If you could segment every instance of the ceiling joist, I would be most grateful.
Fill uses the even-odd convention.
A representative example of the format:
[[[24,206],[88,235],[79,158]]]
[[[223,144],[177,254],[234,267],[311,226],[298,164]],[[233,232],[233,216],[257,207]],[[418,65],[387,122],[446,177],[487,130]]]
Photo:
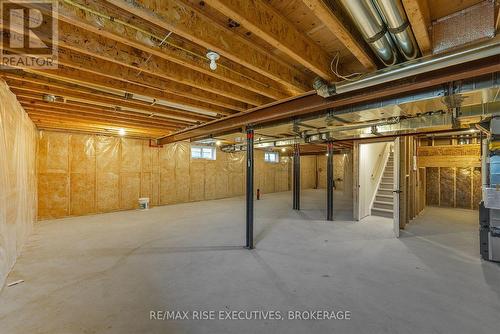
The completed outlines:
[[[262,0],[245,1],[235,0],[205,0],[204,2],[230,18],[238,22],[247,29],[292,58],[322,78],[328,80],[332,80],[336,79],[330,67],[332,57],[308,37],[297,29],[293,24],[270,5]]]
[[[288,87],[296,94],[311,90],[311,78],[292,66],[286,64],[255,45],[246,39],[225,27],[221,26],[204,15],[198,10],[179,0],[165,0],[161,1],[149,0],[132,0],[124,2],[120,0],[105,0],[118,7],[126,10],[132,14],[149,21],[182,37],[230,59],[234,62],[238,62],[259,73]]]
[[[196,122],[203,122],[213,119],[213,117],[173,109],[159,104],[153,105],[144,101],[134,99],[130,99],[125,97],[93,90],[80,88],[64,88],[60,87],[56,84],[52,84],[53,81],[40,79],[18,77],[8,73],[3,75],[8,85],[15,91],[35,92],[43,94],[50,94],[62,97],[76,101],[89,102],[105,106],[126,108],[135,109],[161,114],[169,117]]]
[[[416,40],[422,54],[427,55],[432,51],[432,44],[429,29],[431,25],[431,21],[428,0],[402,0],[407,15]]]
[[[365,45],[352,34],[353,29],[347,26],[343,21],[338,13],[337,13],[322,0],[302,0],[314,14],[339,40],[356,58],[367,70],[375,70],[377,67],[375,61]]]
[[[170,122],[167,120],[163,120],[158,117],[139,116],[135,113],[119,111],[114,110],[110,108],[85,107],[73,102],[52,102],[50,103],[42,101],[38,99],[31,100],[21,95],[18,101],[26,108],[34,108],[38,110],[59,111],[71,114],[74,112],[80,112],[92,115],[99,116],[111,119],[124,120],[132,120],[138,124],[148,124],[156,126],[164,126],[169,128],[180,129],[184,127],[183,125]]]
[[[194,45],[187,45],[178,40],[172,43],[171,38],[164,39],[169,34],[168,30],[146,26],[143,21],[136,17],[132,17],[126,12],[120,15],[122,11],[118,10],[113,12],[97,1],[64,1],[59,3],[59,20],[81,28],[107,38],[130,46],[150,54],[224,81],[270,98],[277,100],[291,96],[282,85],[262,75],[250,70],[238,63],[221,60],[217,71],[212,71],[209,67],[209,62],[206,56],[206,50],[199,47],[195,49]]]

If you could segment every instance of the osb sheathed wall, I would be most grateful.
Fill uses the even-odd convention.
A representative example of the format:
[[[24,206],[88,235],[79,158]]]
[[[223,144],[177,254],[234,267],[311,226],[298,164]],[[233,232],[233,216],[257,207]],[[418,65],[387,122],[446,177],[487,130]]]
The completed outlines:
[[[352,168],[350,171],[348,167],[349,163],[348,158],[350,157],[346,154],[334,154],[333,159],[335,187],[336,190],[344,190],[347,182],[348,185],[348,178],[352,178]],[[325,189],[327,184],[326,180],[327,170],[327,157],[324,155],[317,155],[318,173],[318,188]]]
[[[469,144],[467,145],[451,145],[429,146],[418,147],[417,154],[418,167],[425,168],[426,200],[426,204],[432,206],[455,207],[469,209],[477,209],[481,198],[480,144]]]
[[[301,156],[300,166],[301,174],[301,189],[308,189],[317,187],[317,177],[316,173],[317,167],[316,158],[315,154],[310,156]]]
[[[3,80],[0,79],[0,216],[0,290],[3,285],[6,277],[13,265],[36,220],[36,173],[35,169],[36,143],[37,130]]]
[[[218,150],[215,160],[191,159],[190,144],[183,142],[167,145],[162,148],[153,148],[149,146],[149,141],[114,137],[50,132],[40,132],[38,169],[39,177],[39,217],[43,219],[123,210],[136,208],[139,197],[149,197],[152,205],[161,205],[215,199],[243,195],[245,191],[245,153],[224,153]],[[289,158],[283,157],[280,163],[264,163],[264,151],[255,150],[255,187],[266,193],[289,190]]]

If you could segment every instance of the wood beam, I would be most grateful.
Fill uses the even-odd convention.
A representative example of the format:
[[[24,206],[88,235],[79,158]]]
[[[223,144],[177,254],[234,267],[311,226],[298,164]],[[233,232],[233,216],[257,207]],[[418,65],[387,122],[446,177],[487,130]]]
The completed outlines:
[[[76,90],[56,87],[38,82],[34,83],[17,78],[12,78],[7,74],[2,74],[9,86],[16,91],[20,90],[30,92],[35,92],[43,94],[51,94],[64,97],[75,101],[86,102],[92,101],[93,103],[113,107],[120,107],[146,111],[161,114],[170,117],[184,119],[201,122],[213,119],[212,117],[175,110],[161,105],[156,105],[152,106],[150,103],[138,100],[125,98],[125,97],[112,94],[108,94],[97,91],[81,90]]]
[[[323,0],[302,0],[314,14],[337,38],[355,57],[367,70],[375,70],[377,67],[375,62],[370,52],[367,52],[367,48],[362,41],[358,40],[352,32],[353,27],[348,27],[343,21],[338,13],[334,12]]]
[[[496,20],[495,29],[497,32],[498,34],[500,27],[500,7],[498,7],[497,12],[497,16]]]
[[[160,124],[164,124],[176,126],[179,128],[184,128],[194,124],[176,119],[167,118],[157,114],[134,111],[134,110],[119,109],[75,101],[69,100],[62,101],[46,102],[43,98],[43,94],[35,94],[21,91],[17,91],[14,89],[17,99],[21,104],[26,103],[32,105],[48,105],[54,108],[67,108],[68,106],[80,110],[98,111],[101,113],[109,113],[112,115],[122,115],[131,119],[142,120],[152,120]]]
[[[23,92],[17,92],[16,97],[21,104],[26,103],[32,105],[47,105],[54,108],[73,108],[79,110],[99,112],[103,114],[109,113],[110,115],[127,117],[131,119],[151,121],[158,122],[156,123],[176,126],[181,129],[193,124],[163,117],[161,115],[120,109],[113,108],[68,100],[62,101],[47,102],[43,99],[43,95],[32,94]]]
[[[178,104],[166,99],[164,93],[158,90],[128,83],[118,80],[96,75],[96,74],[69,67],[59,66],[58,70],[48,70],[26,69],[31,73],[52,78],[63,79],[76,84],[87,86],[99,87],[105,91],[112,91],[115,89],[123,96],[127,93],[132,93],[164,101],[168,103],[169,110],[178,110],[174,113],[178,115],[183,115],[187,117],[192,116],[196,118],[202,117],[215,118],[210,115],[222,114],[227,116],[227,109],[224,108],[212,107],[212,109],[206,109],[195,106],[190,107],[188,110]]]
[[[168,133],[172,132],[172,129],[165,128],[151,127],[144,125],[131,124],[130,122],[114,121],[107,121],[100,119],[96,117],[84,116],[78,115],[66,116],[60,113],[55,113],[49,114],[45,111],[37,111],[33,109],[29,109],[25,111],[32,120],[36,120],[40,122],[47,121],[79,122],[83,125],[87,124],[90,126],[94,126],[98,125],[104,127],[104,128],[109,127],[116,128],[133,129],[142,131],[146,133]]]
[[[93,85],[108,89],[114,89],[162,100],[170,103],[172,107],[185,110],[194,110],[225,115],[229,115],[236,112],[245,110],[248,105],[185,85],[166,81],[158,77],[142,72],[108,61],[59,47],[58,54],[58,61],[59,65],[57,70],[49,69],[34,69],[20,65],[18,68],[34,73],[50,74],[51,76],[61,77],[74,82]],[[179,87],[171,88],[172,83]]]
[[[143,134],[139,133],[127,132],[126,135],[122,136],[119,135],[118,131],[112,132],[111,131],[94,128],[95,129],[83,128],[79,128],[74,126],[70,126],[62,127],[57,125],[45,123],[35,123],[36,127],[41,131],[59,132],[86,135],[110,136],[117,137],[121,137],[133,139],[150,140],[154,140],[154,135],[150,134]]]
[[[226,16],[236,21],[250,31],[289,56],[293,59],[324,79],[329,80],[337,79],[330,69],[331,56],[317,45],[314,41],[300,31],[285,17],[278,12],[275,8],[264,1],[260,0],[247,1],[233,0],[205,0],[204,2],[217,10]]]
[[[54,108],[39,106],[31,106],[26,104],[22,106],[29,115],[37,115],[40,117],[46,117],[65,118],[77,120],[84,120],[104,122],[105,124],[109,124],[129,126],[136,126],[151,129],[172,130],[176,130],[179,128],[173,126],[157,124],[150,122],[142,122],[99,114],[92,113],[70,109],[65,109],[63,110]]]
[[[136,80],[140,79],[145,82],[157,82],[154,86],[160,87],[154,76],[173,81],[167,85],[163,84],[161,88],[165,90],[171,89],[172,93],[197,99],[205,102],[219,105],[241,111],[247,109],[246,105],[231,100],[239,101],[256,106],[271,102],[272,100],[214,77],[198,72],[156,56],[152,56],[139,50],[124,44],[110,41],[96,34],[88,32],[76,27],[72,27],[61,22],[59,27],[60,33],[59,41],[60,45],[79,52],[129,67],[136,70]],[[225,104],[217,104],[219,99]],[[182,83],[177,85],[173,83]],[[230,98],[225,99],[220,97]]]
[[[125,137],[136,137],[153,139],[162,133],[162,131],[156,131],[139,129],[127,127],[121,127],[107,126],[71,121],[40,119],[34,118],[33,121],[39,130],[56,130],[65,132],[72,131],[86,132],[86,133],[118,136],[120,128],[126,129],[126,133]]]
[[[287,98],[292,94],[284,86],[237,63],[231,62],[225,59],[221,59],[217,71],[212,71],[205,55],[206,50],[189,45],[179,40],[173,41],[169,38],[161,44],[168,31],[155,27],[147,27],[141,19],[126,14],[122,15],[124,11],[113,11],[100,2],[89,0],[84,3],[78,2],[78,7],[59,0],[58,15],[59,20],[100,35],[107,38],[130,46],[166,60],[173,62],[191,69],[276,100]],[[90,11],[98,14],[87,15]],[[100,21],[94,18],[99,15]]]
[[[64,104],[70,104],[79,105],[80,107],[106,109],[116,112],[120,110],[129,113],[143,115],[147,115],[147,117],[161,117],[162,119],[178,125],[184,127],[200,123],[193,121],[188,121],[183,119],[173,118],[163,110],[159,108],[155,110],[145,106],[141,109],[137,106],[131,107],[131,104],[123,104],[119,101],[113,106],[107,101],[103,100],[98,96],[88,96],[86,100],[78,97],[79,92],[63,91],[52,90],[41,87],[37,88],[29,87],[25,85],[10,82],[11,84],[11,91],[20,99],[27,99],[43,101],[43,95],[53,92],[68,94],[63,97],[65,100]]]
[[[197,9],[179,0],[165,0],[161,1],[151,0],[130,0],[125,2],[121,0],[105,0],[108,2],[158,26],[173,32],[182,37],[206,48],[214,51],[259,73],[283,84],[299,93],[310,90],[312,83],[310,78],[291,66],[284,63],[241,36],[218,24],[204,15]]]
[[[18,100],[24,108],[28,108],[47,111],[48,112],[54,111],[65,112],[68,114],[72,114],[73,112],[91,115],[100,116],[106,118],[119,120],[132,121],[138,124],[161,126],[177,130],[183,128],[183,126],[156,118],[144,116],[137,116],[130,113],[109,109],[87,108],[69,103],[54,102],[48,103],[48,102],[28,100],[23,98],[18,98]]]
[[[431,25],[431,20],[430,11],[429,7],[428,0],[402,0],[407,15],[416,40],[421,51],[423,55],[427,55],[431,53],[432,49],[432,44],[429,29]]]
[[[123,82],[104,83],[104,88],[120,89],[124,91],[143,95],[166,100],[179,105],[179,109],[183,106],[190,108],[199,108],[226,115],[239,111],[244,111],[248,106],[233,100],[223,98],[219,95],[205,92],[201,90],[185,85],[177,85],[173,90],[171,84],[162,79],[144,72],[138,72],[130,68],[111,62],[87,55],[83,55],[79,53],[66,49],[60,47],[58,52],[59,64],[68,67],[90,73],[91,82],[93,84],[99,85],[98,82],[103,82],[99,77],[104,77]],[[54,72],[54,70],[43,70],[48,73]],[[107,84],[113,84],[108,87]],[[264,101],[259,101],[265,104]]]
[[[52,35],[47,26],[42,26],[37,32],[37,37],[46,42],[55,43],[67,49],[86,55],[90,58],[79,56],[77,60],[88,62],[94,57],[128,67],[117,72],[108,72],[108,68],[113,71],[113,66],[104,63],[100,69],[101,73],[120,74],[119,78],[127,81],[156,87],[168,92],[235,110],[242,111],[249,108],[248,104],[256,106],[268,103],[272,100],[255,93],[212,77],[149,54],[122,43],[109,40],[99,35],[60,21],[59,26],[58,41],[52,41]],[[74,67],[71,63],[67,65],[64,61],[75,61],[74,57],[68,59],[69,55],[59,52],[59,63]]]

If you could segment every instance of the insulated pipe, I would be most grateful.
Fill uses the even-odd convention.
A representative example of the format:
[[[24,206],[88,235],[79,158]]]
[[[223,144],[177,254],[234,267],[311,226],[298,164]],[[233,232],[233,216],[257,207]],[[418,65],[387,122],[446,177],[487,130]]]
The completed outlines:
[[[400,0],[375,0],[375,3],[382,17],[388,28],[388,30],[396,44],[401,54],[408,60],[414,59],[418,56],[419,52],[417,44],[409,23],[405,10]]]
[[[343,6],[351,17],[364,38],[378,57],[386,66],[390,66],[396,64],[398,60],[397,51],[385,26],[385,25],[372,0],[340,0]]]
[[[412,76],[429,72],[492,56],[500,54],[500,44],[497,39],[494,43],[489,41],[478,46],[468,49],[464,49],[436,56],[432,55],[415,59],[389,68],[382,69],[374,73],[356,81],[343,81],[335,85],[335,90],[336,94],[340,94],[363,89],[388,82],[405,78]]]

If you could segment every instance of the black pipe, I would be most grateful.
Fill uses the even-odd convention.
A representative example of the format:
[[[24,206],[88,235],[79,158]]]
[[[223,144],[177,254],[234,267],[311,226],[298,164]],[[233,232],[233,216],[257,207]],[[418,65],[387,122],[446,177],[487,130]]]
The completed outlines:
[[[327,144],[327,221],[333,221],[333,206],[334,204],[333,199],[334,183],[334,179],[333,152],[333,142],[329,141]]]
[[[246,176],[246,246],[249,250],[254,248],[253,227],[254,200],[253,196],[254,176],[254,156],[253,152],[254,144],[254,132],[253,128],[247,128],[247,148],[246,152],[247,157]]]
[[[293,209],[296,210],[300,210],[300,147],[299,143],[294,145],[293,166]]]

